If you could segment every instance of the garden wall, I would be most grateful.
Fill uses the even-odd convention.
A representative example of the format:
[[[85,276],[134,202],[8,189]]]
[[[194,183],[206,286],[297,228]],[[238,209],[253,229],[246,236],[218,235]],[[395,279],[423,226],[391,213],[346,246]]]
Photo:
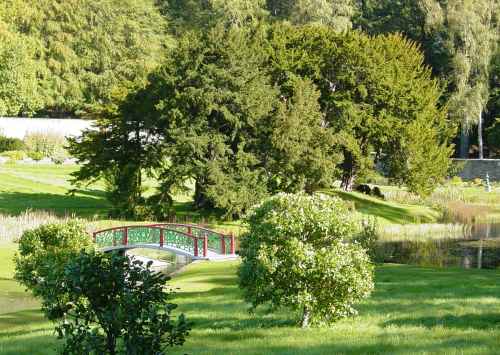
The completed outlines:
[[[454,162],[464,166],[458,174],[463,180],[472,180],[478,178],[485,179],[487,172],[490,178],[490,181],[500,181],[500,159],[485,159],[481,160],[475,159],[453,159]]]
[[[92,127],[93,121],[77,119],[63,119],[41,118],[10,118],[0,117],[0,134],[9,137],[23,139],[26,134],[36,132],[46,133],[47,132],[59,134],[65,136],[79,136],[83,130]]]

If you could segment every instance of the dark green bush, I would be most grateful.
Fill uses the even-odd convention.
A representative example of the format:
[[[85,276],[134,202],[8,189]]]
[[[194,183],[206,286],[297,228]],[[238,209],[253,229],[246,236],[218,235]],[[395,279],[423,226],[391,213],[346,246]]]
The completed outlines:
[[[15,138],[11,138],[3,136],[0,136],[0,154],[1,152],[12,151],[21,151],[25,149],[26,148],[24,143],[22,140]]]
[[[169,277],[161,273],[155,273],[150,268],[151,262],[145,265],[139,261],[134,261],[125,256],[92,252],[83,252],[68,263],[65,269],[63,291],[66,300],[59,308],[61,316],[55,330],[65,342],[63,353],[68,354],[106,354],[155,355],[166,354],[167,346],[182,345],[189,331],[189,325],[181,313],[176,322],[171,313],[177,306],[169,301],[173,291],[165,287]],[[56,293],[53,298],[54,304],[60,304]]]

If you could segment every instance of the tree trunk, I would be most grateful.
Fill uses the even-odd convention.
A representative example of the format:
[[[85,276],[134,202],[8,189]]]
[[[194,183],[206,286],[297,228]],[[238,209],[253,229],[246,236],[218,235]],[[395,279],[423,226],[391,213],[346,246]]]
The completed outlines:
[[[206,179],[201,177],[197,177],[195,183],[195,184],[194,202],[197,208],[204,209],[213,207],[213,205],[209,199],[207,197],[205,193]]]
[[[469,144],[469,135],[466,126],[467,125],[463,122],[462,124],[460,140],[460,157],[464,159],[468,158]]]
[[[482,110],[479,114],[478,127],[478,135],[479,155],[479,159],[484,159],[483,144],[483,125]]]
[[[109,355],[116,355],[116,339],[112,334],[108,333],[107,334],[107,347]]]
[[[353,158],[351,154],[347,153],[344,153],[344,161],[342,165],[342,168],[343,172],[341,186],[344,191],[352,191],[354,186],[354,184],[356,177],[356,172],[355,163]]]
[[[307,328],[309,327],[310,319],[310,311],[308,307],[306,306],[304,306],[302,319],[301,323],[301,327],[303,328]]]
[[[344,191],[349,191],[349,192],[353,190],[355,179],[356,176],[349,173],[345,173],[342,178],[342,181],[341,186]]]

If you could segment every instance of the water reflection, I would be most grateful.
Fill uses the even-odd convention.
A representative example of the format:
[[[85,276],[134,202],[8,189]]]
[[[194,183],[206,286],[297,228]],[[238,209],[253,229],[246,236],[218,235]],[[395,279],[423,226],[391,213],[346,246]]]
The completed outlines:
[[[408,264],[432,267],[455,267],[489,269],[495,269],[500,267],[500,223],[495,224],[479,224],[464,229],[464,236],[459,238],[454,237],[432,238],[382,242],[377,246],[376,255],[378,261]]]
[[[133,256],[133,257],[142,261],[145,263],[149,261],[153,261],[152,269],[155,271],[164,273],[170,275],[176,272],[188,264],[192,262],[191,258],[173,253],[168,251],[137,248],[127,251],[127,255]]]

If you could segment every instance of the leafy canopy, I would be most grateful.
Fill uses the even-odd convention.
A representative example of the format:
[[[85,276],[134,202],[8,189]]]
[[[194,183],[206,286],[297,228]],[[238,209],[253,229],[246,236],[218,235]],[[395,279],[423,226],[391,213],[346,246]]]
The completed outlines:
[[[309,196],[301,194],[279,194],[266,200],[251,211],[246,220],[249,229],[242,238],[240,249],[242,261],[239,271],[239,283],[244,292],[245,299],[255,307],[267,303],[275,307],[289,307],[302,313],[302,326],[308,326],[309,322],[318,323],[328,323],[356,313],[353,305],[369,295],[373,288],[373,267],[366,252],[359,244],[352,242],[356,231],[352,213],[340,199],[326,197],[319,195]]]
[[[148,73],[157,67],[169,38],[166,34],[166,22],[153,0],[41,0],[37,1],[17,0],[7,0],[8,6],[0,10],[0,79],[3,72],[2,53],[6,51],[9,55],[6,68],[15,68],[7,73],[10,77],[9,85],[16,88],[9,98],[6,113],[12,115],[42,111],[53,116],[86,112],[93,106],[110,102],[114,91],[126,89],[143,84]],[[13,34],[6,38],[1,27],[5,27]],[[2,113],[2,99],[3,91],[0,85],[0,116]],[[3,86],[5,81],[1,80]]]
[[[19,250],[15,257],[16,270],[14,278],[32,292],[34,296],[41,298],[42,302],[42,308],[49,319],[54,319],[60,316],[59,309],[60,303],[65,301],[64,296],[61,292],[61,277],[66,263],[74,257],[83,249],[93,249],[92,241],[82,222],[78,221],[72,221],[65,223],[46,224],[32,230],[25,231],[19,240]]]
[[[67,296],[67,301],[61,305],[61,317],[56,329],[60,337],[65,339],[64,348],[65,353],[135,354],[154,355],[167,353],[167,348],[171,346],[182,345],[189,330],[189,326],[182,313],[175,322],[171,313],[177,306],[170,301],[173,292],[165,287],[169,277],[151,270],[151,262],[145,265],[141,262],[132,260],[128,256],[90,252],[82,252],[67,264],[64,271],[62,292]]]

